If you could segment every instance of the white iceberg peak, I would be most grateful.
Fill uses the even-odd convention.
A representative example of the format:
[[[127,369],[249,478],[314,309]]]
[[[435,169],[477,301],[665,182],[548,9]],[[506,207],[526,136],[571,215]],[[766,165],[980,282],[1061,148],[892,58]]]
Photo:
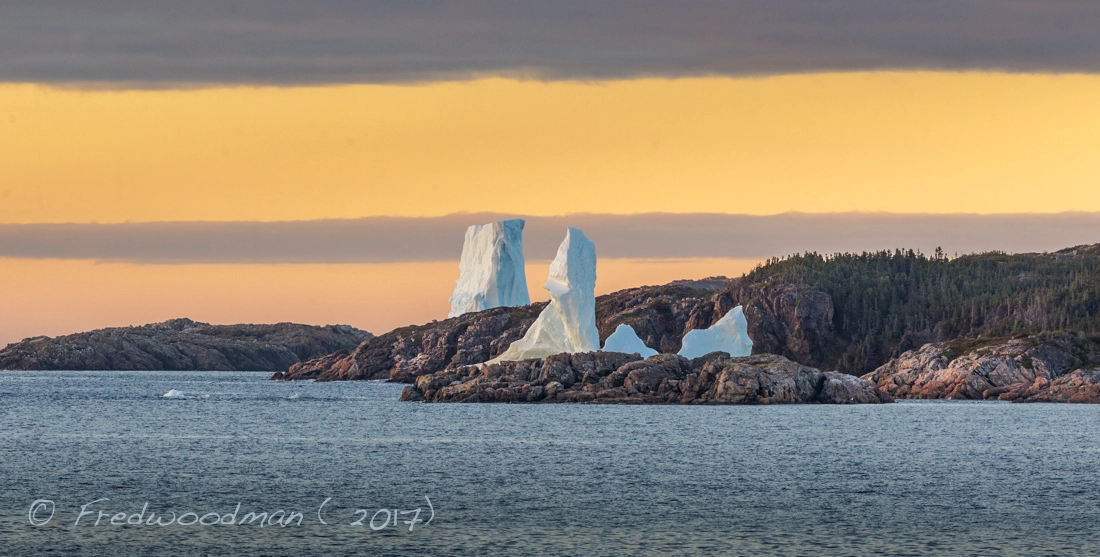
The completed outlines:
[[[747,321],[744,315],[742,306],[738,305],[709,328],[689,331],[683,338],[682,347],[678,354],[689,359],[699,357],[714,351],[726,352],[735,357],[750,356],[753,343],[747,333]]]
[[[630,354],[638,353],[643,359],[658,353],[658,351],[648,347],[644,343],[637,335],[634,329],[629,325],[625,324],[621,324],[616,328],[615,332],[606,339],[602,350],[605,352],[618,352]]]
[[[573,353],[595,351],[599,349],[598,333],[595,322],[595,303],[596,259],[595,246],[580,229],[569,227],[565,239],[559,248],[556,256],[550,267],[548,279],[544,287],[550,293],[551,301],[528,330],[523,338],[516,341],[502,354],[491,362],[541,358],[560,353]]]
[[[470,312],[474,312],[502,306],[521,306],[531,304],[526,281],[522,243],[522,233],[525,223],[523,219],[513,219],[471,226],[466,230],[460,264],[460,276],[456,282],[456,287],[450,299],[451,307],[448,317],[454,317]]]
[[[184,398],[185,396],[183,392],[173,389],[164,394],[162,398]]]

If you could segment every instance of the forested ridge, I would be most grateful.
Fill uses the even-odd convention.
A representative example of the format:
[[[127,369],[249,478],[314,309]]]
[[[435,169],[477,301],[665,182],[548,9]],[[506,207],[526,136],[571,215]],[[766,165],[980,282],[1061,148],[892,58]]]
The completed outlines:
[[[1079,332],[1095,342],[1100,339],[1100,244],[1041,254],[1009,254],[994,252],[949,258],[938,249],[931,257],[908,249],[857,254],[843,253],[828,255],[809,253],[771,260],[748,273],[739,281],[741,285],[764,285],[778,283],[804,283],[828,293],[834,303],[833,327],[836,338],[834,367],[854,374],[870,371],[891,357],[926,343],[956,339],[1007,337],[1055,331]]]

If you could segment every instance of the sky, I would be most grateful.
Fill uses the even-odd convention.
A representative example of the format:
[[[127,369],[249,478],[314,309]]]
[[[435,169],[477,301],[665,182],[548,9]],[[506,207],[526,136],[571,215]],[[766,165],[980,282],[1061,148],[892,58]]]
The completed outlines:
[[[375,332],[445,316],[466,225],[523,216],[533,299],[545,299],[541,279],[566,225],[582,226],[598,245],[600,291],[715,275],[738,276],[766,258],[798,252],[942,247],[949,253],[1047,251],[1100,240],[1100,10],[1096,3],[1071,1],[779,2],[461,2],[457,3],[201,2],[152,7],[138,2],[4,4],[0,15],[0,345],[27,337],[185,317],[217,323],[289,321],[351,324]]]

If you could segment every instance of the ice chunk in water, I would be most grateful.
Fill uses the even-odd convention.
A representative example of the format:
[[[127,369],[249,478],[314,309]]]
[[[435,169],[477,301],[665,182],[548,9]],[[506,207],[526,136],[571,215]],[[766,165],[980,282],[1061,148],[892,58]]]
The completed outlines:
[[[504,306],[522,306],[530,304],[525,274],[522,236],[525,220],[513,219],[471,226],[466,231],[460,263],[460,276],[456,282],[456,287],[450,299],[451,307],[448,317],[456,317],[463,314]]]
[[[706,329],[698,329],[690,331],[683,337],[682,347],[678,354],[686,358],[695,358],[716,351],[726,352],[735,357],[750,356],[753,343],[747,333],[747,321],[743,312],[742,306],[737,306],[710,327]]]
[[[606,339],[602,350],[606,352],[618,352],[630,354],[637,353],[644,358],[657,354],[657,351],[645,345],[630,325],[625,324],[621,324],[616,328],[615,332]]]
[[[550,267],[549,276],[545,286],[551,297],[551,301],[528,330],[524,337],[512,343],[506,351],[492,361],[497,362],[541,358],[560,353],[574,353],[595,351],[599,349],[598,331],[595,322],[595,303],[596,259],[595,246],[580,229],[569,227],[566,237]]]

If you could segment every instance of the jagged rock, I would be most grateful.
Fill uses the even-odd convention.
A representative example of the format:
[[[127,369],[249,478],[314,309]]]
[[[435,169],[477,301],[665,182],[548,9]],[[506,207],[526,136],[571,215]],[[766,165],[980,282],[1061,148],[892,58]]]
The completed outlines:
[[[666,354],[680,351],[682,337],[689,330],[708,327],[741,302],[749,319],[749,334],[754,341],[754,351],[779,354],[807,365],[820,365],[815,356],[828,353],[818,343],[831,340],[832,303],[828,296],[810,287],[785,285],[763,288],[733,288],[721,291],[665,285],[631,288],[596,298],[596,321],[600,336],[605,339],[621,324],[629,324],[646,344]],[[283,378],[290,380],[306,379],[331,380],[387,379],[411,383],[415,376],[486,361],[504,352],[513,341],[522,337],[546,304],[541,303],[517,308],[497,308],[418,326],[400,328],[366,341],[344,358],[327,362],[307,362],[293,367]]]
[[[753,343],[747,333],[748,325],[741,306],[737,306],[708,328],[689,331],[683,337],[681,350],[677,353],[687,358],[693,358],[717,351],[726,352],[736,357],[749,356],[752,352]]]
[[[521,307],[500,307],[418,326],[403,327],[365,341],[345,357],[309,361],[293,366],[283,378],[287,380],[315,379],[319,381],[348,380],[389,380],[410,383],[417,376],[442,370],[447,368],[484,362],[505,351],[512,342],[521,337],[546,304],[539,303]]]
[[[602,349],[605,352],[618,352],[631,354],[635,353],[644,358],[657,354],[658,352],[644,344],[630,325],[624,324],[619,324],[614,333],[607,338]]]
[[[1035,399],[1057,379],[1092,360],[1095,349],[1090,341],[1072,334],[1055,334],[1013,339],[965,340],[927,344],[918,349],[906,352],[863,377],[898,398],[943,399],[991,399],[1014,400],[1029,392],[1028,398]]]
[[[185,319],[173,320],[136,327],[111,328],[57,337],[34,337],[9,345],[0,352],[0,369],[19,370],[188,370],[211,371],[285,371],[293,364],[354,346],[371,337],[370,333],[344,325],[322,327],[287,323],[268,325],[212,325]]]
[[[643,360],[636,355],[613,352],[591,352],[553,355],[543,360],[508,361],[456,368],[418,377],[414,385],[406,387],[400,399],[408,401],[447,402],[548,402],[728,404],[831,403],[837,404],[890,402],[894,399],[866,380],[800,365],[780,356],[764,354],[737,358],[718,352],[690,360],[674,354],[659,354]]]
[[[513,219],[471,226],[466,230],[460,264],[460,275],[450,301],[451,309],[447,317],[456,317],[463,314],[504,306],[524,306],[530,304],[525,273],[522,234],[525,222],[521,219]]]
[[[288,380],[289,369],[294,369],[297,374],[304,376],[316,376],[328,371],[338,374],[347,373],[350,366],[354,364],[354,360],[350,357],[351,351],[347,349],[342,349],[333,353],[294,364],[285,372],[276,372],[270,379],[277,380]]]
[[[1007,392],[998,397],[1004,400],[1013,400],[1019,402],[1051,402],[1074,403],[1100,403],[1100,369],[1079,369],[1049,382],[1042,380],[1038,380],[1026,388]]]
[[[511,361],[545,357],[559,353],[574,353],[598,350],[600,345],[595,312],[596,253],[594,244],[578,228],[570,227],[550,267],[548,279],[544,286],[552,299],[522,338],[512,343],[505,352],[491,361]]]

